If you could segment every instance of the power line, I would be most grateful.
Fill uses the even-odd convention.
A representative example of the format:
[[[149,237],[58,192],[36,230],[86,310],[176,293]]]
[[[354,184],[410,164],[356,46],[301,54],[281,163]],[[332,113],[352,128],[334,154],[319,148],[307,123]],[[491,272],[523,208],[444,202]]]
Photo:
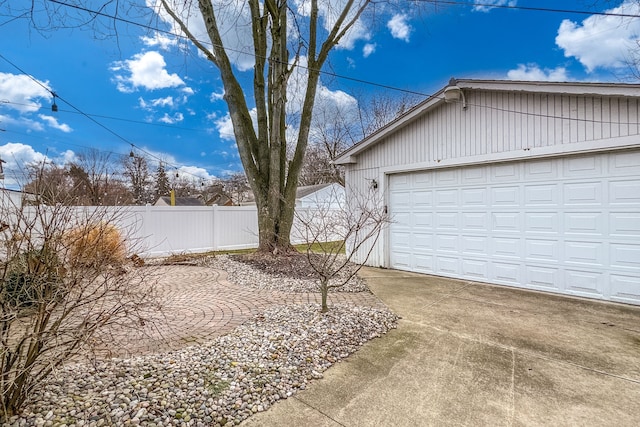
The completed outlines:
[[[549,8],[502,5],[478,2],[466,2],[451,0],[415,0],[425,3],[480,7],[511,9],[559,13],[570,13],[633,18],[638,18],[640,15],[619,13]],[[160,158],[137,146],[128,140],[97,121],[92,116],[97,117],[163,126],[162,124],[155,124],[111,117],[87,114],[72,105],[66,100],[61,98],[50,89],[9,61],[0,53],[0,57],[28,76],[54,96],[59,98],[74,109],[79,114],[83,115],[120,139],[155,159],[162,161]],[[59,0],[47,0],[53,3],[86,12],[96,16],[100,16],[179,38],[189,40],[186,36],[134,21],[76,5],[65,3]],[[322,70],[317,70],[299,65],[300,68],[314,71],[337,78],[382,88],[421,96],[427,98],[434,98],[434,95],[421,92],[403,89],[389,85],[379,83]],[[564,120],[590,122],[594,123],[615,124],[611,121],[573,118],[519,111],[485,105],[469,103],[468,105],[516,114],[547,118],[554,118]],[[244,51],[223,46],[226,50],[255,57],[255,53],[248,53]],[[202,44],[213,46],[211,41],[197,41]],[[172,168],[176,166],[163,162]],[[638,123],[625,123],[631,125],[635,125]],[[166,126],[177,128],[173,126]]]
[[[411,0],[426,3],[452,5],[475,7],[480,7],[506,9],[543,12],[577,14],[607,16],[633,18],[640,18],[640,15],[636,14],[627,13],[605,12],[568,9],[547,8],[541,7],[532,7],[504,4],[496,4],[477,2],[467,2],[451,0]]]
[[[151,126],[164,127],[179,130],[184,130],[200,132],[206,132],[206,129],[200,129],[177,126],[171,124],[161,123],[156,123],[138,120],[129,119],[120,117],[109,116],[90,113],[86,113],[88,116],[131,123]],[[21,103],[5,100],[0,100],[0,104],[7,104],[23,106],[28,107],[38,108],[42,107],[38,104],[31,104]],[[73,114],[81,114],[76,111],[61,109],[57,112],[61,112]]]
[[[178,166],[165,161],[159,157],[140,147],[111,129],[94,118],[81,110],[59,95],[23,69],[0,53],[0,58],[1,58],[44,89],[51,94],[54,100],[54,106],[55,104],[55,99],[58,98],[72,108],[79,114],[85,117],[119,139],[130,145],[130,146],[163,163],[178,170]],[[187,172],[182,172],[199,179],[203,179],[197,175]]]

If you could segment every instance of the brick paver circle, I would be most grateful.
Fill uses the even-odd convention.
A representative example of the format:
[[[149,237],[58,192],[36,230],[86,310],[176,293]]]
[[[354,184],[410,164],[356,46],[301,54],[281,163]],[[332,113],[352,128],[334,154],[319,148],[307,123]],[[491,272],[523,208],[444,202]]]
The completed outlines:
[[[127,357],[182,348],[189,345],[200,344],[230,331],[255,315],[272,306],[283,304],[320,303],[320,293],[290,293],[262,290],[236,285],[228,280],[226,272],[206,267],[186,266],[160,266],[154,276],[158,278],[157,287],[163,307],[145,326],[135,331],[108,331],[111,345],[98,351],[99,357]],[[383,306],[382,302],[369,292],[357,293],[329,293],[328,303],[350,303],[360,305]]]

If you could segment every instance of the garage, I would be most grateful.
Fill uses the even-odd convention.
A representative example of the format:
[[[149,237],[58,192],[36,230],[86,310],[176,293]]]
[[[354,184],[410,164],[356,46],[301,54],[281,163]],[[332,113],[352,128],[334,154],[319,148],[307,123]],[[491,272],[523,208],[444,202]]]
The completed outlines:
[[[389,175],[389,204],[392,221],[389,232],[389,264],[391,268],[465,279],[631,303],[640,303],[640,179],[640,150],[609,153],[442,169]]]
[[[374,195],[391,215],[391,224],[370,250],[355,251],[354,261],[367,265],[630,304],[640,305],[640,84],[543,82],[453,79],[445,87],[403,115],[342,153],[334,162],[345,167],[347,199],[362,194]]]

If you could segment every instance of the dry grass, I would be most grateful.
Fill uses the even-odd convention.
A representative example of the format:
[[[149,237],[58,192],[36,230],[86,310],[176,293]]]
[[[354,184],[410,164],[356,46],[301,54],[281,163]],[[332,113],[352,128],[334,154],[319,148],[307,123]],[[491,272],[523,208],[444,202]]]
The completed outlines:
[[[70,264],[78,266],[93,266],[100,265],[121,266],[124,262],[126,258],[126,249],[123,237],[119,231],[114,225],[105,223],[95,223],[86,225],[82,227],[73,229],[64,235],[65,242],[69,249],[68,254]]]

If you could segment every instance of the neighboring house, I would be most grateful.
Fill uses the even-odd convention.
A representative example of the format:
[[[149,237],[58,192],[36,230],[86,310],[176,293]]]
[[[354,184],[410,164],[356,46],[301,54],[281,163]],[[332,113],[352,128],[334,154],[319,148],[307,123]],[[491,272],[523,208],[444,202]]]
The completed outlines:
[[[25,203],[35,203],[37,199],[36,195],[31,193],[26,193],[21,191],[8,189],[0,189],[0,207],[5,209],[12,208],[20,208]]]
[[[175,206],[205,206],[202,200],[195,197],[175,197]],[[171,196],[160,196],[154,205],[155,206],[171,206]]]
[[[296,196],[295,203],[296,207],[314,207],[325,206],[334,209],[340,208],[344,204],[345,196],[345,191],[342,185],[335,183],[322,184],[307,186],[299,186],[296,191]],[[242,205],[255,205],[255,199],[252,192],[247,199]]]
[[[357,192],[375,187],[391,215],[392,221],[366,264],[424,273],[635,304],[640,304],[640,85],[628,84],[527,82],[466,80],[452,80],[449,85],[401,117],[344,152],[335,162],[346,167],[346,182]]]
[[[298,187],[296,194],[296,207],[312,208],[319,207],[327,207],[333,209],[338,209],[344,205],[345,199],[345,190],[343,186],[337,183],[328,183],[326,184],[322,184]]]

